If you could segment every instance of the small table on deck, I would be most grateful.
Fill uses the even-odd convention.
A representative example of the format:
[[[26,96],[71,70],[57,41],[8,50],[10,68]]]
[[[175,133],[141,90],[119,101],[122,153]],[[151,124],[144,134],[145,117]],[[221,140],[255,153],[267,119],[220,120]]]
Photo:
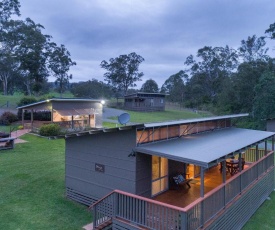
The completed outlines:
[[[232,160],[228,161],[226,161],[226,167],[228,171],[231,175],[233,175],[239,171],[239,161],[237,160],[230,161]]]

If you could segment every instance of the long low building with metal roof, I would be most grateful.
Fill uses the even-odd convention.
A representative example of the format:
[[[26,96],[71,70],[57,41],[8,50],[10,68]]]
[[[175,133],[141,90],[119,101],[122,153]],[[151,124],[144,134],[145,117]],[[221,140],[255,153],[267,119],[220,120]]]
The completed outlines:
[[[138,226],[151,229],[159,229],[160,224],[170,225],[172,229],[223,229],[225,225],[230,229],[240,229],[274,189],[274,137],[275,133],[234,127],[234,119],[244,119],[249,114],[236,114],[183,120],[131,125],[109,129],[105,128],[65,135],[66,153],[66,197],[88,205],[92,204],[94,220],[94,227],[99,227],[103,224],[126,229],[139,229]],[[272,143],[272,149],[267,148],[267,142]],[[251,200],[248,208],[247,200]]]

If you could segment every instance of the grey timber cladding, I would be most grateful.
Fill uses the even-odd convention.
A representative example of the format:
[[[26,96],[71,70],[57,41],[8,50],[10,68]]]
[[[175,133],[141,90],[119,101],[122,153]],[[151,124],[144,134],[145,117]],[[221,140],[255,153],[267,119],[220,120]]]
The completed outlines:
[[[266,130],[268,131],[275,132],[275,119],[270,119],[272,120],[267,120],[266,125]]]
[[[151,171],[152,159],[151,155],[143,154],[136,153],[136,192],[135,194],[146,197],[150,198],[151,196]]]
[[[127,192],[134,193],[136,192],[136,157],[128,157],[136,143],[135,129],[132,130],[127,130],[115,132],[100,133],[96,135],[89,135],[78,137],[71,137],[66,139],[66,187],[73,190],[86,195],[94,199],[99,199],[106,195],[115,189],[119,189]],[[104,173],[95,170],[95,164],[99,164],[104,165]]]

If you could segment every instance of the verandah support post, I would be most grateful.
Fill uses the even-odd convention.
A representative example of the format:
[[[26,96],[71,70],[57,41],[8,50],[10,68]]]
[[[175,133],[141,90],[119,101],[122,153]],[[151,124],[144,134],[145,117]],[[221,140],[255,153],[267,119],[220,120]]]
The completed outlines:
[[[221,162],[222,166],[222,179],[224,185],[226,182],[226,162],[225,160]],[[226,198],[225,185],[223,188],[223,205],[225,209],[226,202]]]
[[[267,150],[267,140],[265,140],[265,154],[266,156],[268,151]]]
[[[22,109],[22,118],[21,116],[22,120],[22,125],[24,129],[24,115],[25,111],[26,110]]]
[[[33,131],[33,109],[31,109],[31,128]]]
[[[274,151],[274,136],[272,136],[272,151]]]
[[[265,157],[268,153],[267,146],[267,140],[265,140]],[[264,161],[265,166],[264,164],[265,172],[267,172],[267,166],[266,168],[267,164],[267,161]]]
[[[201,165],[200,167],[200,175],[201,179],[200,190],[200,197],[204,197],[204,169]],[[201,213],[200,211],[201,219],[200,217],[201,223],[200,223],[202,227],[204,224],[204,202],[201,202]]]
[[[260,161],[259,160],[259,148],[257,144],[256,146],[256,162]],[[256,173],[257,172],[256,180],[257,179],[258,181],[259,171],[259,167],[257,163],[257,167],[256,165],[257,169]]]
[[[71,117],[71,128],[74,129],[74,123],[73,114]]]
[[[238,158],[239,162],[238,161],[239,172],[243,171],[242,170],[242,158],[241,157],[242,155],[240,151]],[[240,177],[239,183],[240,195],[242,192],[242,175],[240,175],[239,179]]]

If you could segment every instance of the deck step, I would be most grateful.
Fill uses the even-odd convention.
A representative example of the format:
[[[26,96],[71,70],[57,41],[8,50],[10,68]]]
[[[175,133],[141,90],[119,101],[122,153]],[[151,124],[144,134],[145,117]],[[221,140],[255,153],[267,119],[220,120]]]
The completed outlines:
[[[82,227],[83,229],[88,230],[93,230],[93,222],[91,223],[86,225]]]
[[[84,226],[83,225],[83,229],[88,230],[101,230],[112,224],[112,220],[109,220],[103,223],[99,226],[95,228],[93,228],[93,222]]]

